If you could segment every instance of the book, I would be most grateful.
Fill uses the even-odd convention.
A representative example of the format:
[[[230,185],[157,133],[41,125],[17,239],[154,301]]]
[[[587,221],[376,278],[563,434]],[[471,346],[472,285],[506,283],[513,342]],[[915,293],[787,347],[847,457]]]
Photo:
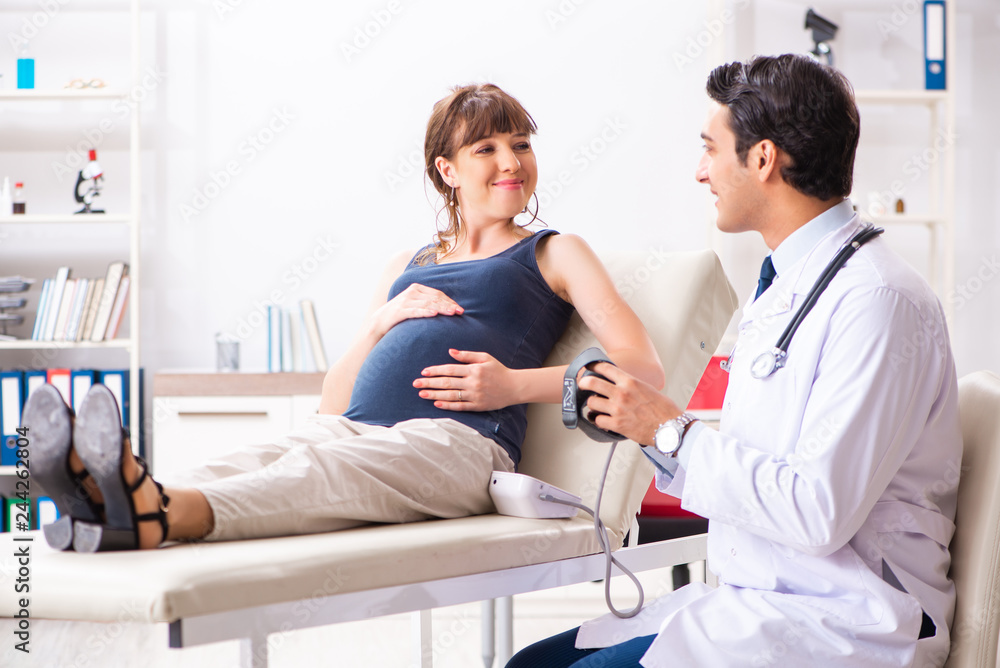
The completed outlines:
[[[46,308],[44,332],[40,340],[45,341],[53,341],[56,327],[56,322],[60,308],[62,297],[65,291],[65,286],[70,274],[70,267],[60,267],[57,272],[50,290],[48,301]]]
[[[100,300],[103,289],[105,279],[102,277],[93,281],[93,290],[89,298],[83,325],[81,332],[81,341],[89,341],[91,337],[98,304]]]
[[[281,309],[281,372],[291,372],[295,371],[292,351],[291,330],[291,317],[290,312],[286,309]]]
[[[77,286],[74,293],[73,301],[68,320],[66,324],[65,334],[63,340],[70,342],[76,342],[80,327],[87,294],[91,281],[85,278],[77,279]]]
[[[53,333],[52,341],[61,341],[65,339],[65,334],[69,316],[73,306],[73,302],[78,281],[73,278],[68,278],[65,283],[59,309],[56,320],[56,324]]]
[[[300,345],[301,338],[300,329],[301,318],[296,314],[293,315],[290,310],[286,312],[287,334],[288,341],[291,351],[291,371],[300,372],[304,371],[302,352]]]
[[[299,346],[302,362],[302,371],[318,371],[317,365],[311,354],[309,343],[307,330],[302,309],[300,304],[297,310],[299,342]]]
[[[268,372],[281,372],[281,313],[278,307],[269,305],[267,308],[268,318]]]
[[[328,369],[327,360],[319,330],[313,303],[311,300],[303,300],[299,303],[302,309],[303,318],[309,338],[312,355],[317,367],[317,371],[326,372]]]
[[[123,262],[117,261],[109,264],[96,313],[90,340],[95,342],[104,341],[119,284],[127,271],[127,265]]]
[[[49,292],[52,285],[52,279],[44,279],[36,310],[36,317],[31,339],[39,341],[43,331],[45,317],[44,316]]]
[[[111,340],[115,338],[117,334],[126,308],[130,281],[130,277],[126,275],[122,277],[120,282],[112,309],[108,327],[104,340]]]

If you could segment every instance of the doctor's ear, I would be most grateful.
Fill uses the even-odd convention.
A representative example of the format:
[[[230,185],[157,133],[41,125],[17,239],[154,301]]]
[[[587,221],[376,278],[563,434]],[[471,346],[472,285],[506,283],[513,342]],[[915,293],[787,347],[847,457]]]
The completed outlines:
[[[771,177],[772,173],[776,174],[781,162],[781,153],[778,148],[771,140],[766,139],[761,141],[751,149],[751,157],[758,173],[758,177],[761,182],[766,181]]]

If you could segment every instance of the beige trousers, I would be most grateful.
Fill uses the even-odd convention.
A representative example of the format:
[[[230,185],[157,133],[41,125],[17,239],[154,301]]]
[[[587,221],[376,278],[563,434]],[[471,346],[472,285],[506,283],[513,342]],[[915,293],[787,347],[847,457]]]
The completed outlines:
[[[205,495],[214,513],[214,528],[205,539],[222,540],[319,533],[371,523],[399,523],[435,518],[450,518],[494,512],[488,486],[493,470],[513,471],[514,465],[503,447],[469,427],[451,419],[414,419],[389,427],[362,424],[334,415],[316,415],[310,416],[308,424],[273,443],[249,446],[171,479],[167,484],[194,487]]]

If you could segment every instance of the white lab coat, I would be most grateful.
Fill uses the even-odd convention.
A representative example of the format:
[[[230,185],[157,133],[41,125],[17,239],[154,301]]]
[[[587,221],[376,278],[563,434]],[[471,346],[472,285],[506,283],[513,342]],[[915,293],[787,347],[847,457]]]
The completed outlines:
[[[878,238],[863,246],[841,270],[791,340],[786,367],[763,379],[752,379],[749,368],[757,353],[772,347],[829,260],[860,228],[857,217],[824,237],[756,301],[744,307],[719,432],[704,428],[690,445],[690,458],[673,479],[658,475],[657,483],[682,500],[683,508],[709,518],[708,567],[720,577],[718,589],[695,583],[651,604],[632,621],[607,616],[582,625],[577,647],[605,647],[636,636],[659,633],[641,663],[648,668],[691,666],[754,668],[758,666],[931,667],[945,663],[955,591],[947,576],[961,454],[956,375],[941,306],[926,283]],[[923,608],[936,624],[936,636],[917,642]],[[904,592],[882,578],[896,577]]]

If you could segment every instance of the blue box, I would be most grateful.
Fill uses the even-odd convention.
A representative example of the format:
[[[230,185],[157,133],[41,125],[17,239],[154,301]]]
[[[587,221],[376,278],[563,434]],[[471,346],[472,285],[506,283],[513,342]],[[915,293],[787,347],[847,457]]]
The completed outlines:
[[[21,58],[17,60],[17,89],[34,89],[35,85],[35,66],[34,59],[30,58]]]

